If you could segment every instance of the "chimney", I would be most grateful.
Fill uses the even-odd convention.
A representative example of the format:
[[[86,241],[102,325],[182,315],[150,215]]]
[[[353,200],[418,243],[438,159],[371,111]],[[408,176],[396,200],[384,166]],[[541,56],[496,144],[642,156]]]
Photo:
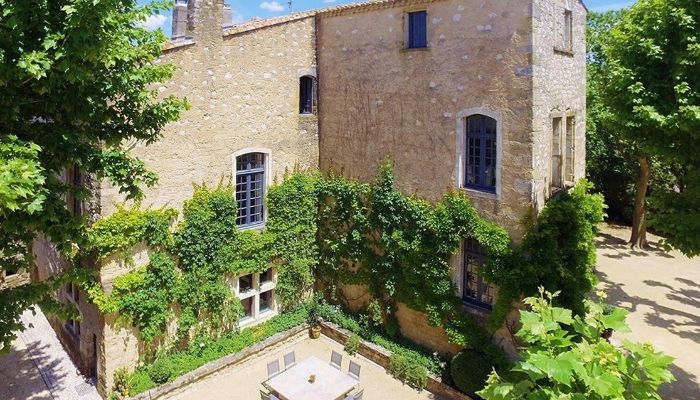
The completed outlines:
[[[227,27],[233,25],[233,11],[230,4],[224,4],[223,7],[223,17],[222,26]]]
[[[223,0],[189,0],[187,3],[187,24],[186,35],[193,37],[196,42],[205,42],[218,41],[222,40],[223,2]]]
[[[173,11],[172,22],[172,28],[171,39],[174,40],[184,39],[186,37],[187,19],[187,0],[176,0]]]

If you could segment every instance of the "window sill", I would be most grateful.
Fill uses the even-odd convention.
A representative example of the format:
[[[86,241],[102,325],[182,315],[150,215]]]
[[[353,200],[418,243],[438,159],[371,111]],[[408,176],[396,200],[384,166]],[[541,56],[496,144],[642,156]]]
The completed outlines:
[[[313,113],[300,113],[297,115],[301,118],[308,119],[315,119],[317,118],[317,114]]]
[[[259,224],[240,226],[238,227],[239,231],[252,230],[256,230],[261,231],[265,229],[265,223],[259,223]]]
[[[563,55],[571,57],[575,56],[573,50],[569,49],[566,49],[562,47],[556,46],[554,46],[554,53]]]
[[[473,303],[462,300],[462,309],[465,313],[470,315],[474,317],[479,321],[483,323],[489,318],[491,314],[491,310],[477,305]]]
[[[403,47],[401,50],[402,54],[404,52],[413,52],[430,51],[431,47],[427,46],[425,47]]]
[[[461,190],[462,190],[469,196],[478,197],[486,199],[495,200],[500,200],[499,195],[496,193],[479,190],[474,188],[462,187]]]

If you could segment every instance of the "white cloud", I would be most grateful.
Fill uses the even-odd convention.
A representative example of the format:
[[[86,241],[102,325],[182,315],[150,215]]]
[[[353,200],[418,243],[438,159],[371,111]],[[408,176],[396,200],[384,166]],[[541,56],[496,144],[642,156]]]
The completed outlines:
[[[595,7],[592,8],[591,11],[600,12],[604,12],[612,10],[618,10],[623,8],[628,7],[635,3],[635,1],[625,1],[627,2],[622,2],[610,4],[603,5]]]
[[[165,15],[158,14],[154,15],[149,15],[145,21],[139,21],[138,25],[145,28],[150,31],[162,28],[168,18]]]
[[[284,10],[284,6],[278,2],[276,1],[265,1],[260,4],[260,8],[273,12],[280,12]]]

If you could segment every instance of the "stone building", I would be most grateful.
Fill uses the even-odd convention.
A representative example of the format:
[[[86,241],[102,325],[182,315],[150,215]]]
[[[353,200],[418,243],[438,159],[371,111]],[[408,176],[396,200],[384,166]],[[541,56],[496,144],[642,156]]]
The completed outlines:
[[[274,178],[296,165],[334,170],[354,179],[371,180],[379,162],[389,157],[394,161],[396,182],[400,190],[434,201],[450,190],[464,190],[482,215],[508,230],[517,242],[524,232],[523,218],[540,209],[551,194],[585,176],[585,44],[586,8],[580,0],[377,0],[237,24],[223,19],[232,15],[219,0],[177,1],[173,21],[173,36],[162,59],[178,66],[174,79],[158,88],[161,93],[187,97],[193,107],[180,120],[166,128],[162,140],[147,147],[133,143],[133,153],[160,175],[159,186],[147,190],[144,205],[180,207],[193,191],[192,183],[216,183],[223,177],[236,177],[239,204],[245,211],[238,220],[242,227],[264,227],[264,191]],[[80,368],[97,376],[100,393],[108,393],[116,368],[135,366],[140,350],[136,332],[116,325],[113,316],[102,316],[75,288],[69,287],[62,296],[78,305],[83,321],[51,321]],[[474,271],[483,258],[479,244],[466,240],[460,254],[454,257],[454,278],[468,313],[487,314],[496,293]],[[404,335],[444,353],[454,352],[441,329],[430,327],[423,315],[400,305],[397,315]],[[252,297],[243,301],[250,310],[248,324],[274,313],[274,272],[243,278],[232,287],[238,293],[242,284],[254,288]],[[110,215],[122,199],[115,189],[106,184],[95,188],[97,214]],[[100,265],[102,285],[109,290],[112,280],[129,269],[115,258]],[[39,269],[58,268],[46,243],[38,243],[35,251]],[[135,248],[137,264],[147,262],[145,252]],[[258,307],[262,301],[273,306],[263,314]]]

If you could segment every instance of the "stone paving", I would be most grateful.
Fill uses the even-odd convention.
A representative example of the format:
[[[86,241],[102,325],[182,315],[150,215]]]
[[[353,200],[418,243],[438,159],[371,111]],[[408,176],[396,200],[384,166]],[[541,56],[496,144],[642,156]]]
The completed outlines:
[[[598,256],[598,275],[600,279],[600,287],[605,289],[608,295],[608,302],[630,311],[627,321],[633,331],[626,334],[615,334],[613,338],[619,340],[626,338],[631,340],[648,342],[676,359],[671,369],[677,380],[660,388],[660,394],[664,400],[679,400],[700,399],[700,283],[700,258],[689,259],[678,252],[665,252],[659,245],[659,238],[649,234],[650,248],[643,250],[632,250],[625,244],[630,235],[629,227],[604,226],[597,240]]]
[[[22,319],[26,326],[33,325],[18,335],[12,346],[12,350],[8,354],[0,356],[0,400],[102,400],[94,386],[81,375],[61,345],[43,313],[38,308],[35,316],[28,310],[22,315]]]

